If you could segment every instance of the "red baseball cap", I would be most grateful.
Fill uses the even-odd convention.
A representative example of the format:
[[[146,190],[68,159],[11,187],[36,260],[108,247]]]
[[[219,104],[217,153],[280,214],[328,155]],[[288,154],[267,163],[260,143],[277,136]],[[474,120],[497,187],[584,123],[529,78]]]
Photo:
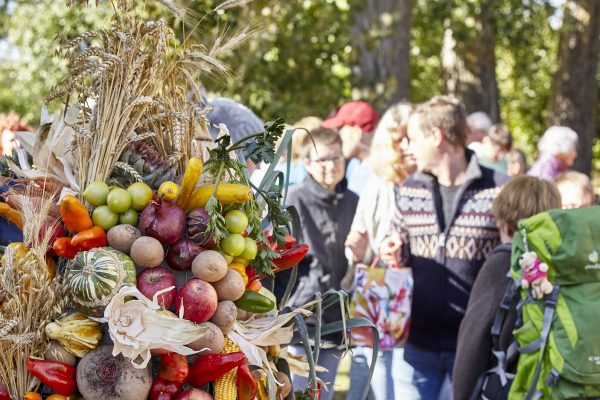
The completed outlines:
[[[376,126],[379,116],[375,109],[366,102],[362,101],[352,101],[342,105],[334,116],[322,122],[322,126],[327,128],[338,129],[346,125],[353,126],[357,126],[361,128],[363,132],[373,132]]]

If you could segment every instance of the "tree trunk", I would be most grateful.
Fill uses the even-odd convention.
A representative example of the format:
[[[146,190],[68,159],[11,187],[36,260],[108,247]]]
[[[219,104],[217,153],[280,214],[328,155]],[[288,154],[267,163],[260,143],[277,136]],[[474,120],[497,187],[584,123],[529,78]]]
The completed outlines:
[[[567,0],[564,7],[563,25],[561,29],[557,62],[558,68],[554,77],[550,99],[548,123],[552,125],[562,125],[569,126],[579,134],[579,155],[575,164],[575,169],[588,174],[591,170],[592,160],[592,145],[597,133],[597,79],[598,53],[600,42],[600,0]]]
[[[353,97],[369,100],[381,107],[386,107],[395,102],[409,99],[410,77],[409,62],[411,25],[414,0],[356,0],[353,5],[355,10],[354,15],[355,20],[352,31],[352,42],[354,49],[357,53],[356,63],[352,70],[354,91]]]
[[[492,16],[495,4],[494,0],[482,1],[481,7],[470,16],[460,21],[446,20],[442,51],[442,66],[447,92],[462,100],[467,112],[484,111],[497,123],[500,119],[499,97],[496,76],[496,65],[495,50],[496,38],[494,28],[492,24]],[[474,20],[473,26],[467,25],[466,20]],[[457,35],[456,29],[462,29],[461,34]]]

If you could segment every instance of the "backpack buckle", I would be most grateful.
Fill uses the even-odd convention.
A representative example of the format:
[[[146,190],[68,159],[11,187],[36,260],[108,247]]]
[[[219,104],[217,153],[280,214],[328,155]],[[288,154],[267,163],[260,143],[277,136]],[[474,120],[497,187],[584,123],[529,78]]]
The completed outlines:
[[[554,387],[558,381],[560,377],[560,376],[557,370],[553,369],[550,372],[549,376],[546,380],[545,382],[547,386],[552,387]]]

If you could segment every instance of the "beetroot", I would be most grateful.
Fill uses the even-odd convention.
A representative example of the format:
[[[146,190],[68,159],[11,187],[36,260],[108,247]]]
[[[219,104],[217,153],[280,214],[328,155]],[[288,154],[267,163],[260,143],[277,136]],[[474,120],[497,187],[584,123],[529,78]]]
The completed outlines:
[[[205,250],[198,244],[192,240],[183,238],[178,241],[169,247],[166,256],[166,260],[170,267],[176,270],[190,270],[194,259],[197,255]]]
[[[139,228],[142,234],[146,236],[150,236],[158,240],[164,244],[174,244],[183,234],[185,230],[186,220],[184,211],[168,200],[159,199],[151,201],[149,205],[143,210],[140,216]]]

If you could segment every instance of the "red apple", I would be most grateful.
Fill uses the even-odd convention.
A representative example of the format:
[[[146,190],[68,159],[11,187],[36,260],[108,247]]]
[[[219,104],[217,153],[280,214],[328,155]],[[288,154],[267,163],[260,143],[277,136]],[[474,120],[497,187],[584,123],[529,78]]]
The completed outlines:
[[[207,321],[212,317],[216,310],[218,301],[216,292],[212,285],[202,280],[194,278],[190,280],[186,283],[178,290],[175,301],[175,310],[176,314],[180,315],[180,310],[183,306],[183,318],[196,323],[201,323]]]
[[[152,300],[155,293],[172,286],[176,287],[176,279],[173,273],[167,267],[159,267],[146,269],[145,269],[137,275],[137,289],[148,298]],[[169,309],[175,300],[176,290],[174,287],[173,289],[158,296],[158,301],[159,305],[163,305],[165,309]]]
[[[213,398],[210,394],[205,391],[195,388],[190,388],[178,394],[175,400],[213,400]]]

